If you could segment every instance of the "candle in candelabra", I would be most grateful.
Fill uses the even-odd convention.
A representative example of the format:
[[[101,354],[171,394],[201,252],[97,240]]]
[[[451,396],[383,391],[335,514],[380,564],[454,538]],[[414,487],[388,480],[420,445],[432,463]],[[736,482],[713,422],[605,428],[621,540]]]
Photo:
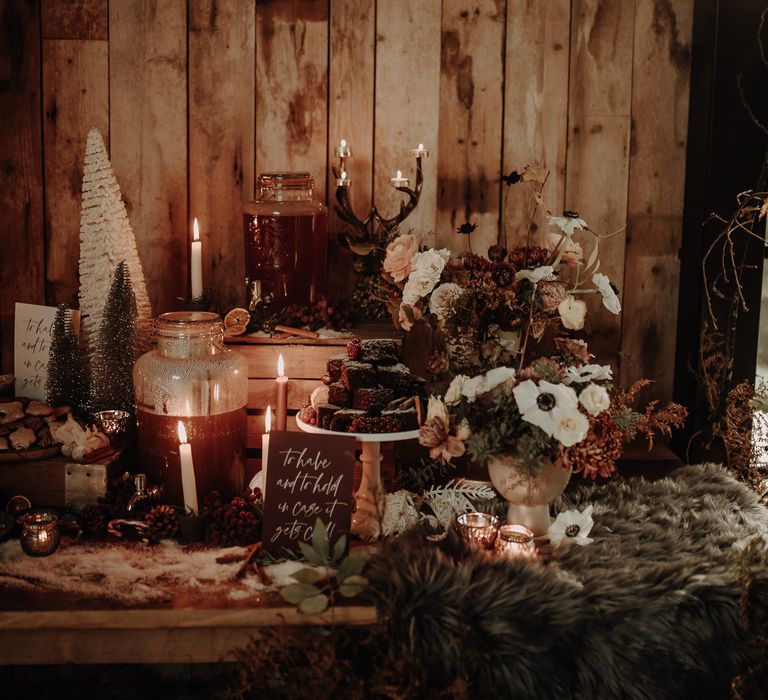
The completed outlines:
[[[413,149],[409,152],[411,156],[417,158],[423,158],[429,156],[429,150],[425,149],[423,144],[420,143],[417,149]]]
[[[396,176],[390,179],[392,186],[396,188],[401,187],[407,187],[411,184],[409,178],[402,176],[402,172],[397,169]]]
[[[342,158],[347,158],[351,157],[351,151],[345,139],[341,139],[339,146],[336,147],[335,152],[336,156]]]
[[[178,420],[178,435],[180,443],[179,448],[182,487],[185,511],[190,511],[196,516],[198,512],[198,502],[193,460],[191,449],[191,445],[187,443],[187,438],[186,431],[182,422]]]
[[[349,187],[351,184],[351,180],[347,176],[347,171],[342,171],[339,178],[336,181],[337,187]]]
[[[277,398],[276,415],[276,429],[283,431],[287,429],[287,400],[288,378],[284,373],[285,370],[283,357],[280,353],[277,365],[278,375],[276,379]]]
[[[203,295],[202,270],[202,263],[201,259],[202,255],[198,221],[195,217],[193,227],[193,241],[191,245],[191,295],[193,299],[197,299]]]

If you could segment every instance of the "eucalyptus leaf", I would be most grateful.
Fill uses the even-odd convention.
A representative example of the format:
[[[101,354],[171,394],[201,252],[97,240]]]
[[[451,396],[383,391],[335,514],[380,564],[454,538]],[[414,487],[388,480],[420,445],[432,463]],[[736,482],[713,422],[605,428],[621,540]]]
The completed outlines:
[[[327,595],[323,594],[319,594],[302,600],[299,606],[299,611],[305,614],[319,614],[326,610],[329,603],[329,599]]]
[[[349,598],[356,596],[366,588],[368,581],[365,577],[359,576],[349,576],[339,587],[339,591],[342,596]]]
[[[312,584],[316,583],[326,577],[326,571],[322,569],[307,567],[289,575],[299,583]]]
[[[321,558],[323,562],[328,561],[330,550],[330,546],[327,528],[325,524],[318,518],[315,522],[312,537],[312,547]]]
[[[317,596],[322,592],[316,586],[303,583],[298,583],[286,586],[279,591],[281,596],[286,602],[296,605],[308,598]]]
[[[346,535],[343,535],[337,539],[333,547],[332,554],[332,560],[335,562],[339,561],[343,556],[346,550],[347,539]]]
[[[342,561],[337,571],[336,577],[339,582],[343,582],[348,578],[352,576],[359,576],[362,572],[368,557],[368,550],[360,550],[351,554]]]
[[[322,565],[326,563],[326,560],[317,553],[311,546],[303,542],[299,542],[299,548],[303,555],[310,563],[318,565]]]

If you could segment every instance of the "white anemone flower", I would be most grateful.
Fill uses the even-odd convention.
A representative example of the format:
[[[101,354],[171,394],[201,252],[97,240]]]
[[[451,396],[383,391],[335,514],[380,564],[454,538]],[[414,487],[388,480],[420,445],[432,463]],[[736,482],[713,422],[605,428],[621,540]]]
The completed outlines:
[[[592,281],[596,286],[602,297],[603,304],[612,314],[619,314],[621,311],[621,305],[617,295],[611,285],[609,278],[604,273],[595,273],[592,277]]]
[[[487,371],[484,376],[484,388],[487,393],[505,382],[515,377],[515,371],[513,368],[501,366]]]
[[[549,281],[555,279],[553,266],[542,266],[529,270],[524,270],[518,271],[515,275],[515,279],[518,280],[527,279],[535,286],[541,281]]]
[[[578,217],[554,216],[548,216],[548,222],[549,224],[558,228],[567,236],[571,236],[575,230],[587,228],[587,223],[582,219]]]
[[[595,381],[606,381],[612,379],[612,369],[609,365],[590,364],[577,367],[570,366],[566,370],[566,374],[562,381],[565,384],[569,385],[573,383],[585,383]]]
[[[544,380],[540,381],[538,385],[531,380],[527,380],[517,385],[512,391],[522,418],[526,421],[540,428],[551,438],[554,434],[557,426],[564,414],[580,413],[578,409],[578,399],[574,390],[570,387],[560,384],[553,384]]]
[[[556,546],[562,543],[575,543],[583,546],[590,543],[594,540],[588,537],[594,524],[592,516],[593,506],[589,505],[581,512],[574,510],[560,512],[548,531],[550,542]]]

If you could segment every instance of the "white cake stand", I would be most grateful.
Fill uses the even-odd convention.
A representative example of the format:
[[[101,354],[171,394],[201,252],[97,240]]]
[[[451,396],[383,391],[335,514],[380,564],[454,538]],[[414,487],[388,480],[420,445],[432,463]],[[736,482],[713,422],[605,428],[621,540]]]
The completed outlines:
[[[383,499],[384,491],[380,473],[381,453],[381,443],[386,442],[397,442],[418,438],[419,431],[415,430],[391,433],[345,433],[323,429],[304,422],[297,416],[296,421],[299,428],[304,432],[336,436],[348,435],[353,437],[362,444],[361,462],[362,466],[362,476],[360,486],[355,495],[356,509],[352,517],[351,532],[367,539],[375,537],[378,532],[380,517],[383,512]]]

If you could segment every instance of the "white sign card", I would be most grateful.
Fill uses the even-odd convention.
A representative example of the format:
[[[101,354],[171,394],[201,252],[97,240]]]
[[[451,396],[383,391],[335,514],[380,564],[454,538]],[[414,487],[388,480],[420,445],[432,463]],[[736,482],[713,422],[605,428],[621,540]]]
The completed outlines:
[[[15,392],[17,396],[24,396],[35,399],[44,399],[51,337],[57,310],[58,308],[17,302],[15,306],[14,347]],[[74,310],[70,312],[72,326],[77,333],[79,326],[79,311]]]

